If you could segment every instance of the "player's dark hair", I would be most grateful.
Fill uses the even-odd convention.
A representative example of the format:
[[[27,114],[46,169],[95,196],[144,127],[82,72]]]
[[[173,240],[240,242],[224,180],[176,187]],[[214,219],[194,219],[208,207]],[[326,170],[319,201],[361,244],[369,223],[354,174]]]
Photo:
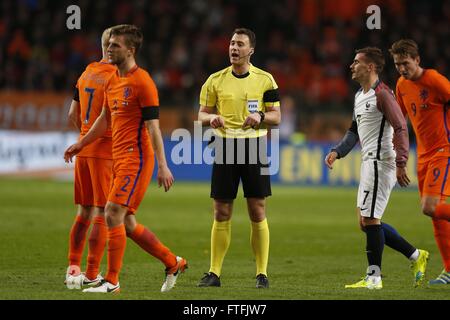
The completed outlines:
[[[251,30],[246,28],[238,28],[234,30],[232,35],[237,34],[243,34],[247,35],[249,39],[250,47],[255,48],[256,44],[256,37],[255,33]]]
[[[364,48],[355,50],[356,54],[360,53],[364,54],[365,58],[369,61],[367,62],[374,63],[376,66],[376,71],[378,74],[381,73],[384,67],[385,63],[385,59],[382,50],[376,47],[366,47]]]
[[[402,39],[400,40],[395,42],[389,50],[390,54],[392,55],[397,54],[403,57],[407,57],[408,55],[412,58],[415,58],[419,56],[419,51],[417,43],[413,40],[409,39]]]
[[[122,24],[123,25],[118,25],[111,28],[111,36],[119,36],[123,35],[124,36],[126,45],[130,48],[133,47],[135,48],[135,53],[136,55],[142,45],[143,39],[143,35],[139,27],[138,27],[134,25]]]

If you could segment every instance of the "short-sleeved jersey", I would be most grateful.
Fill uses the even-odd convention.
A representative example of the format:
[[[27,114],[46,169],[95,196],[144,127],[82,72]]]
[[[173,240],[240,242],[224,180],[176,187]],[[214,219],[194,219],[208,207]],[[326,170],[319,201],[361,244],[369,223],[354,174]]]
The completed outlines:
[[[450,84],[447,78],[440,74],[436,70],[428,69],[424,69],[422,76],[417,80],[413,81],[405,79],[402,75],[398,80],[396,90],[397,100],[402,109],[403,113],[408,115],[415,132],[417,141],[417,149],[419,162],[429,160],[437,151],[442,152],[442,156],[450,156],[450,116],[448,108],[448,103],[450,99]]]
[[[89,64],[78,80],[76,86],[79,93],[80,113],[81,123],[80,138],[86,135],[101,112],[104,104],[104,86],[108,79],[117,68],[113,65],[103,60]],[[111,128],[108,128],[104,135],[84,148],[77,156],[82,157],[92,157],[97,158],[112,159],[112,155]]]
[[[355,95],[354,112],[354,117],[357,123],[358,135],[360,139],[362,156],[363,160],[375,159],[378,160],[392,159],[396,158],[397,166],[405,167],[408,157],[409,146],[406,122],[392,92],[388,86],[378,80],[377,83],[364,94],[362,87]]]
[[[233,138],[253,138],[263,136],[267,134],[267,127],[263,124],[255,130],[251,129],[241,129],[245,120],[250,113],[261,111],[266,111],[266,107],[279,107],[280,104],[277,85],[271,74],[260,69],[250,65],[249,72],[243,75],[237,75],[232,72],[232,66],[226,68],[211,75],[207,80],[202,87],[200,95],[200,105],[206,107],[217,108],[217,113],[223,117],[225,121],[225,128],[220,128],[215,130],[216,134],[222,137]]]
[[[154,153],[148,132],[142,114],[142,108],[159,108],[159,100],[156,86],[148,73],[144,70],[136,66],[129,71],[125,76],[120,77],[117,70],[110,78],[106,85],[105,92],[105,106],[109,109],[111,116],[112,138],[113,143],[112,150],[114,159],[130,157],[152,157]]]

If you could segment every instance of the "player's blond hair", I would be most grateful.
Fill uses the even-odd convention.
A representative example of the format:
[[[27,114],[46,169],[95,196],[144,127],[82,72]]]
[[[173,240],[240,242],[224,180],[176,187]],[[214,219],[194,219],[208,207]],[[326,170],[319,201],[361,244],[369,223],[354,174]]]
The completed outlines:
[[[106,50],[108,48],[109,44],[109,39],[111,36],[111,28],[107,28],[102,34],[102,46],[103,50]]]
[[[419,51],[417,43],[414,40],[410,39],[402,39],[394,43],[389,51],[391,55],[397,54],[403,57],[407,57],[408,55],[412,58],[415,58],[419,56]]]
[[[135,49],[135,53],[136,55],[142,45],[143,39],[143,35],[139,27],[132,25],[127,24],[123,24],[121,25],[117,25],[111,28],[111,36],[118,36],[123,35],[125,39],[125,43],[128,48],[134,47]]]

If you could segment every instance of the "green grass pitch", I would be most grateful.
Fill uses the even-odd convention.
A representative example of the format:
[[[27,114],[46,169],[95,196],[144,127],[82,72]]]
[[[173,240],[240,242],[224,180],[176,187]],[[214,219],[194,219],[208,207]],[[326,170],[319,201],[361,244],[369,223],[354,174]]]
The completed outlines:
[[[344,289],[344,285],[359,280],[366,268],[365,235],[359,230],[355,208],[356,188],[317,188],[273,186],[273,196],[268,199],[268,217],[271,239],[269,268],[270,290],[255,289],[255,267],[249,239],[250,226],[245,203],[241,192],[235,203],[232,225],[232,241],[223,266],[220,288],[197,288],[196,284],[209,267],[210,230],[212,221],[212,205],[208,184],[176,183],[170,192],[166,193],[151,183],[137,216],[138,220],[157,234],[160,239],[177,254],[189,259],[189,270],[179,278],[176,286],[171,292],[163,294],[159,291],[164,278],[163,265],[128,239],[120,281],[122,293],[114,296],[92,295],[66,289],[63,283],[67,262],[68,235],[75,212],[72,183],[42,180],[21,180],[1,178],[0,183],[0,253],[0,299],[147,299],[160,300],[197,299],[245,300],[356,299],[449,299],[450,287],[429,288],[426,284],[418,288],[413,288],[409,262],[405,257],[385,246],[383,261],[383,290],[377,291]],[[430,219],[420,213],[417,190],[406,191],[395,189],[383,219],[392,225],[415,246],[426,249],[431,253],[425,281],[438,275],[442,269],[442,263],[435,243]],[[101,267],[104,274],[106,257]]]

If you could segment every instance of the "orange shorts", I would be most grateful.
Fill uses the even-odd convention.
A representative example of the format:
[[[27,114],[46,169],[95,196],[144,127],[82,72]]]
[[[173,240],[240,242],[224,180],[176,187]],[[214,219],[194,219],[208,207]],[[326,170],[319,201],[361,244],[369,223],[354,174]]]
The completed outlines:
[[[153,157],[143,158],[144,159],[134,158],[123,158],[114,160],[113,167],[113,178],[111,187],[108,198],[108,201],[127,207],[128,207],[128,213],[132,213],[134,214],[144,197],[148,186],[151,180],[155,162]]]
[[[450,171],[450,157],[432,157],[428,162],[418,163],[417,168],[417,172],[419,191],[421,196],[425,195],[434,196],[450,196],[450,182],[448,182]]]
[[[113,161],[108,159],[93,158],[81,157],[77,156],[75,162],[75,181],[74,185],[75,193],[75,203],[80,205],[87,206],[105,207],[110,186]]]

